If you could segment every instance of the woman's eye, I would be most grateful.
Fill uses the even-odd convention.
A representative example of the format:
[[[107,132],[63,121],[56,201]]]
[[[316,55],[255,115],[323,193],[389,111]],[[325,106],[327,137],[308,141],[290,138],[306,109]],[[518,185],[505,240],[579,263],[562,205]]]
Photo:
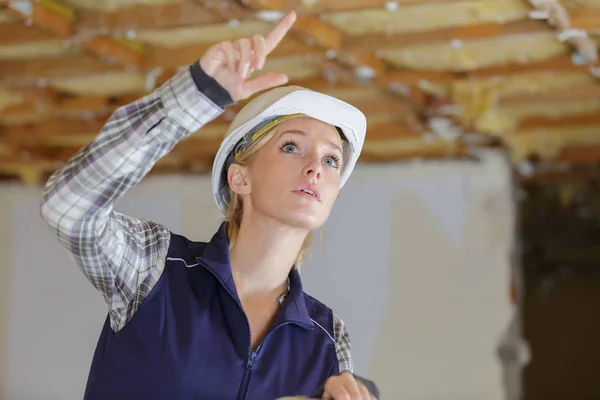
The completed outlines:
[[[324,160],[325,163],[330,166],[334,167],[338,167],[338,162],[336,158],[334,157],[326,157]]]
[[[296,150],[296,146],[292,144],[287,144],[282,147],[282,150],[285,152],[291,153],[295,151]]]

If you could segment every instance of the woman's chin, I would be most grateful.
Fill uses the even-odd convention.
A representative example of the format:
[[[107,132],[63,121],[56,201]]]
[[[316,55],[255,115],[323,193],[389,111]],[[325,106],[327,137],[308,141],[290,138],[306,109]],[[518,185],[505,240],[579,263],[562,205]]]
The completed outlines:
[[[306,212],[290,212],[285,215],[282,219],[285,224],[293,227],[308,230],[313,230],[318,228],[324,224],[326,217],[313,212],[312,213]]]

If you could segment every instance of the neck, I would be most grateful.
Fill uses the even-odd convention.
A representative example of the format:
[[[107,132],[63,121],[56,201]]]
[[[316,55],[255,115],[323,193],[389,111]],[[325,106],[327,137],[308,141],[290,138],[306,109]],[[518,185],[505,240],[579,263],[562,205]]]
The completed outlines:
[[[234,244],[230,250],[230,260],[236,287],[240,296],[279,296],[287,286],[287,278],[308,231],[281,225],[275,221],[270,221],[265,218],[252,218],[250,212],[244,216]]]

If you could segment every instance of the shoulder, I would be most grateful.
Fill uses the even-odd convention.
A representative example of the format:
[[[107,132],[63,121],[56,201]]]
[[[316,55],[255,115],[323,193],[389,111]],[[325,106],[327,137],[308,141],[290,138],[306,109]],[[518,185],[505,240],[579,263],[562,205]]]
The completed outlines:
[[[207,245],[207,242],[199,241],[193,241],[182,235],[170,232],[171,239],[169,243],[169,247],[167,255],[167,260],[172,261],[175,259],[180,259],[185,260],[186,263],[195,262],[196,257],[200,257]]]
[[[351,352],[351,342],[349,333],[345,323],[331,308],[315,298],[305,293],[304,293],[306,304],[309,314],[318,327],[326,332],[333,343],[336,351],[340,372],[345,371],[354,372],[354,367]]]
[[[320,301],[315,298],[304,292],[304,296],[307,310],[310,316],[314,323],[318,325],[321,329],[325,330],[332,340],[334,340],[334,314],[332,309]]]

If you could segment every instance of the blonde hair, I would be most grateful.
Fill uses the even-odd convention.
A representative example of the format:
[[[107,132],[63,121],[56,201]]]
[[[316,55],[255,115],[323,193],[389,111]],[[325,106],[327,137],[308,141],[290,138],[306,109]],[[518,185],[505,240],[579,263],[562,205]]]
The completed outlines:
[[[243,206],[241,197],[236,192],[235,194],[228,185],[228,192],[226,204],[227,212],[224,220],[228,222],[227,232],[230,244],[230,247],[234,245],[240,230],[243,213]],[[257,153],[274,135],[276,130],[274,126],[249,144],[248,148],[242,152],[237,154],[236,158],[233,162],[243,166],[249,165]],[[304,261],[306,255],[312,244],[312,232],[308,232],[294,261],[294,265],[298,270]],[[227,170],[231,164],[227,165]]]

